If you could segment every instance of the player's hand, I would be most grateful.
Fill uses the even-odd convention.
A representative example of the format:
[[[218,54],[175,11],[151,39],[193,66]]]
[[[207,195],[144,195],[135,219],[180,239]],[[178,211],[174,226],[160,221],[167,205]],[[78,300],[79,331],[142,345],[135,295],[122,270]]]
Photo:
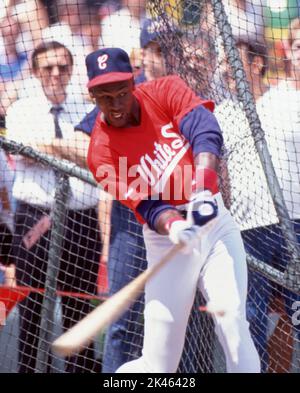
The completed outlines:
[[[205,225],[210,221],[215,218],[218,214],[218,206],[216,201],[212,193],[208,190],[204,190],[206,191],[201,191],[193,194],[190,201],[188,205],[187,220],[190,223],[201,227]]]
[[[169,227],[169,238],[175,245],[180,243],[184,245],[183,252],[191,252],[194,248],[198,248],[200,239],[199,230],[200,228],[196,226],[185,220],[178,219],[172,222]]]

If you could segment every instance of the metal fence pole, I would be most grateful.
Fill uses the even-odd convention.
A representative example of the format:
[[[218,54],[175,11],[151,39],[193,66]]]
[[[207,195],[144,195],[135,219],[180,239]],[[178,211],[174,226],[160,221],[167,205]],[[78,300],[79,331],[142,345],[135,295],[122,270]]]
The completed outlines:
[[[254,99],[251,93],[241,59],[232,34],[232,30],[227,18],[227,16],[221,0],[211,0],[212,5],[215,18],[223,40],[225,52],[234,75],[239,100],[243,105],[247,119],[248,119],[251,131],[260,160],[265,173],[269,189],[278,217],[280,226],[291,258],[288,263],[285,272],[285,279],[291,289],[299,290],[300,264],[300,251],[293,225],[290,219],[280,186],[277,178],[261,125],[259,117],[257,113]]]
[[[93,177],[91,173],[87,170],[79,167],[74,163],[67,160],[56,158],[53,156],[37,151],[30,147],[6,138],[0,135],[0,148],[2,148],[7,152],[11,154],[18,155],[18,154],[23,156],[34,160],[40,164],[48,167],[53,169],[57,169],[61,173],[75,177],[85,182],[94,186],[99,186]]]
[[[54,313],[56,301],[57,277],[58,277],[64,232],[64,226],[66,214],[66,204],[68,197],[68,192],[69,188],[68,183],[68,177],[64,176],[60,176],[57,182],[54,205],[51,214],[51,221],[52,225],[49,251],[45,285],[45,290],[42,307],[41,316],[41,321],[38,346],[36,366],[36,373],[47,373],[48,359],[50,353],[51,339],[54,326]]]

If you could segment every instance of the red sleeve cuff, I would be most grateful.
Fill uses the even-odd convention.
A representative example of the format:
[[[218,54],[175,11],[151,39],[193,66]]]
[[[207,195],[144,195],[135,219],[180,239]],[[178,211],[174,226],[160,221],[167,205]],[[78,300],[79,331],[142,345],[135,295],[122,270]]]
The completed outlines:
[[[196,170],[196,176],[195,183],[193,186],[193,192],[194,192],[200,189],[205,190],[210,190],[213,195],[219,192],[218,183],[218,176],[216,172],[216,171],[211,168],[205,167],[199,168],[199,166]]]

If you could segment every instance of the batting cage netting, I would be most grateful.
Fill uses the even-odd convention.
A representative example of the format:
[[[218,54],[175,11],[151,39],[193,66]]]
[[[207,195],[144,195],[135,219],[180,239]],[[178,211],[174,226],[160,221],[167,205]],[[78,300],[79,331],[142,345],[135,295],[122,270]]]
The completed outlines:
[[[300,68],[299,59],[300,25],[298,1],[234,0],[148,0],[1,0],[0,5],[0,164],[0,372],[114,372],[120,365],[141,355],[143,336],[143,296],[116,322],[99,335],[78,355],[63,359],[50,352],[53,340],[143,271],[147,265],[141,226],[130,211],[99,188],[86,168],[86,157],[90,137],[98,112],[86,88],[85,55],[101,47],[120,47],[126,50],[132,62],[136,84],[170,74],[179,74],[197,94],[215,102],[215,114],[223,131],[224,145],[219,177],[223,198],[240,228],[247,254],[248,274],[247,314],[252,336],[261,360],[262,372],[300,372]],[[201,293],[197,293],[188,324],[186,338],[178,372],[225,372],[225,359],[215,335],[213,322],[209,314],[199,310],[206,304]],[[173,291],[185,291],[174,282]]]

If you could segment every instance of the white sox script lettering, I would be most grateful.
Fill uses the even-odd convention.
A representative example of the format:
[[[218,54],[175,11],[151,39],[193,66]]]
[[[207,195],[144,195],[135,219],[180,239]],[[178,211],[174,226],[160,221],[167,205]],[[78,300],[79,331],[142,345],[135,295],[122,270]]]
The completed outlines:
[[[174,132],[169,131],[174,128],[171,122],[161,128],[162,137],[173,139],[170,145],[166,143],[161,144],[157,142],[154,142],[154,149],[152,154],[146,154],[141,157],[140,164],[137,169],[142,178],[157,192],[162,192],[166,182],[174,170],[176,166],[190,146],[189,143],[184,140],[184,138]]]

